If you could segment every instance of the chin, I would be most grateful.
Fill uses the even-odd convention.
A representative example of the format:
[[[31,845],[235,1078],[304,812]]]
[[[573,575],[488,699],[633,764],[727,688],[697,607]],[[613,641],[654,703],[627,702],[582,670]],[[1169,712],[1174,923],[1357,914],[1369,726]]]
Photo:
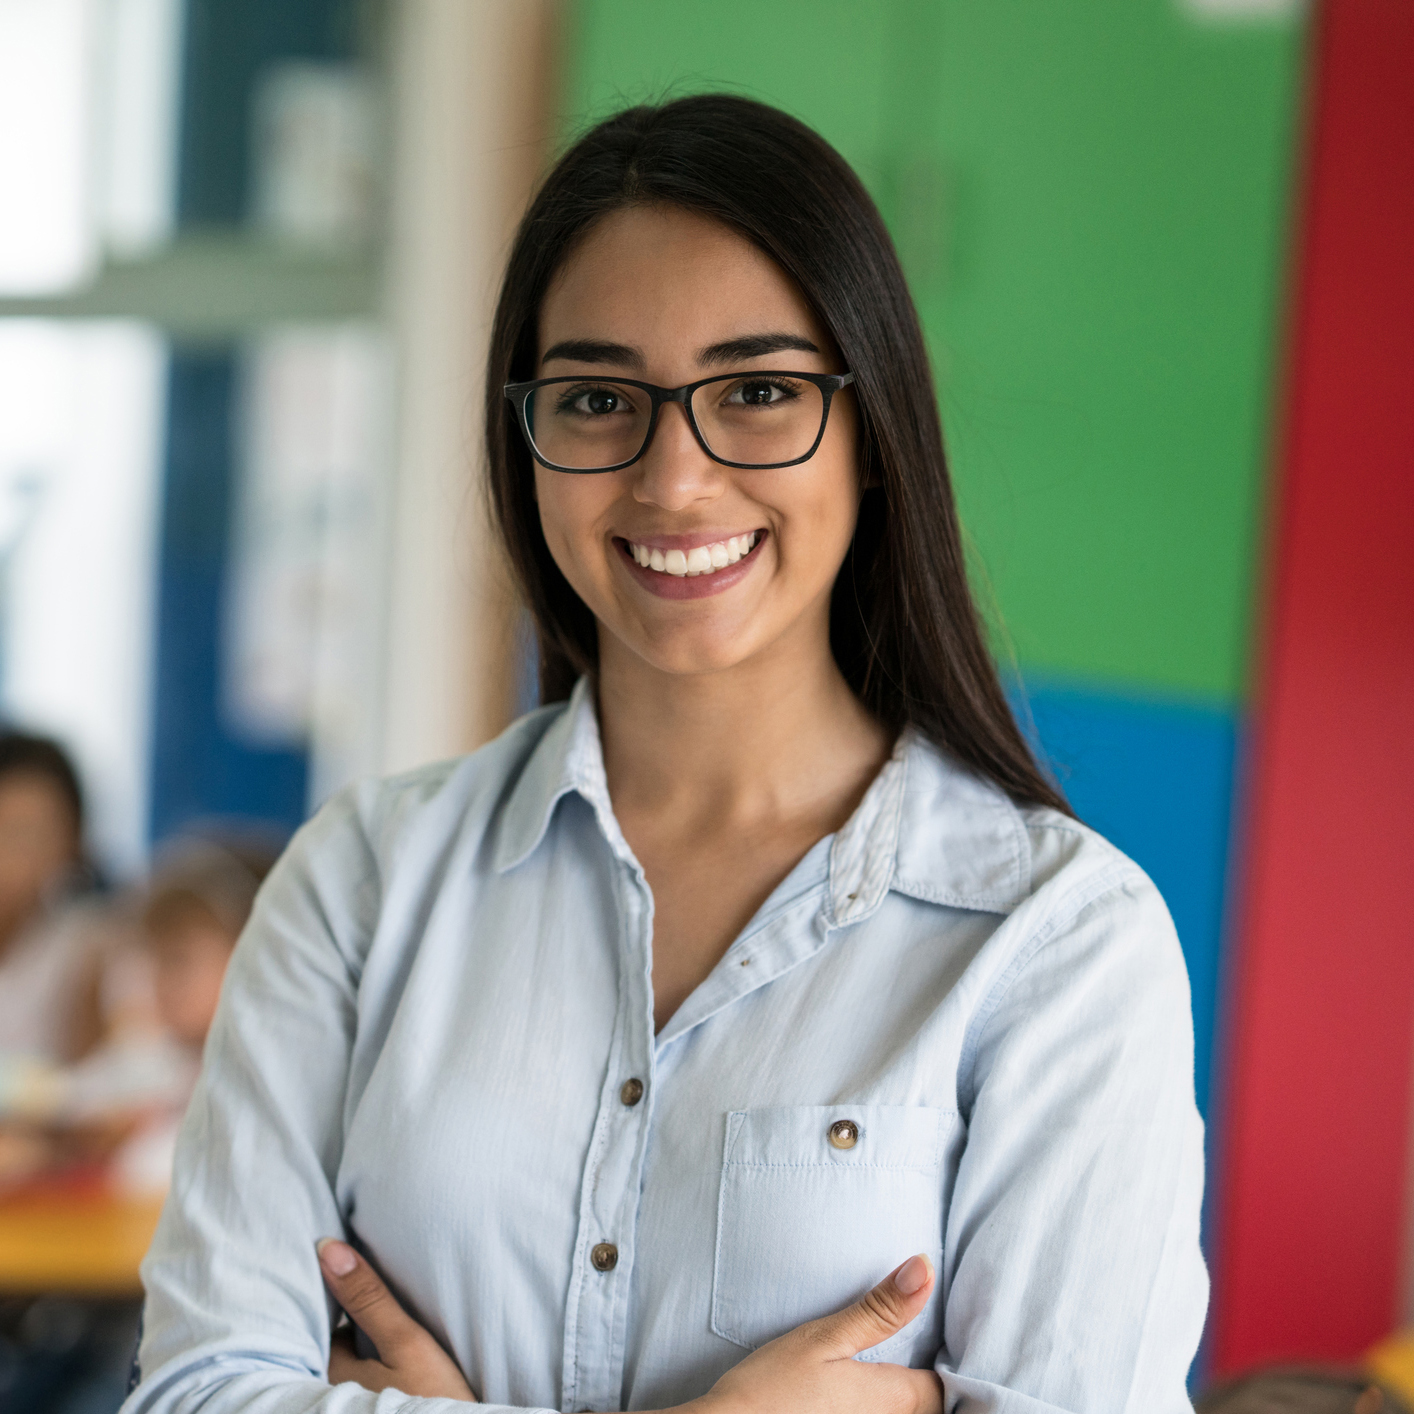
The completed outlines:
[[[691,633],[675,633],[643,646],[639,651],[644,661],[662,674],[674,676],[693,676],[726,671],[738,666],[752,656],[755,646],[744,642],[744,635],[735,635],[725,640],[715,635],[707,636]]]

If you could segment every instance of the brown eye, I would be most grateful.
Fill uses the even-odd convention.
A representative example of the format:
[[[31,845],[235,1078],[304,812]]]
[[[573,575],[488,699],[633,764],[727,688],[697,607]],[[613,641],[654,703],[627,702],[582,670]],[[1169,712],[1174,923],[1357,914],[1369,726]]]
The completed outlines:
[[[758,380],[743,380],[734,386],[724,400],[727,407],[747,407],[754,408],[779,407],[784,404],[797,401],[800,396],[800,386],[778,379],[763,378]]]
[[[612,385],[586,385],[581,383],[562,388],[557,394],[554,411],[559,415],[595,419],[634,413],[635,407],[631,396],[623,390]]]

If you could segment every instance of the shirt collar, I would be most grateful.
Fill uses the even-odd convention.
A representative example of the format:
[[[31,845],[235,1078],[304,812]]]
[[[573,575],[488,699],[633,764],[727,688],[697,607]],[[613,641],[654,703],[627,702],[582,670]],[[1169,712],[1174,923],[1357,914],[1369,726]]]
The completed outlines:
[[[1030,849],[1021,813],[999,788],[967,771],[913,729],[904,730],[890,758],[831,845],[825,912],[831,926],[845,926],[862,920],[879,906],[889,889],[935,904],[1008,914],[1030,890]],[[568,702],[545,731],[511,790],[494,855],[498,873],[522,863],[542,841],[559,799],[574,790],[594,809],[598,823],[615,854],[637,867],[612,811],[590,679],[580,678]]]
[[[1019,809],[999,786],[977,775],[911,729],[907,734],[906,773],[900,786],[898,842],[892,887],[902,893],[938,904],[1001,914],[1010,913],[1031,892],[1031,847],[1026,823]]]
[[[832,924],[844,927],[873,913],[889,889],[934,903],[987,912],[1008,913],[1024,898],[1030,887],[1030,849],[1020,812],[1000,789],[965,770],[912,728],[904,730],[890,759],[832,844],[828,906]]]
[[[566,703],[535,746],[511,792],[502,823],[494,859],[496,872],[506,872],[524,861],[541,842],[558,801],[569,792],[577,792],[590,804],[609,843],[619,857],[632,857],[612,811],[590,678],[581,676]]]

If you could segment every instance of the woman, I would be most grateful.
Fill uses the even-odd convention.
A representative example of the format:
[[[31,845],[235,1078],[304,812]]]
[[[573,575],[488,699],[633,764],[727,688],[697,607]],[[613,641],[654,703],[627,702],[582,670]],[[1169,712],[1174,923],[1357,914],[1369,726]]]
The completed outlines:
[[[734,97],[698,97],[618,114],[562,159],[527,214],[512,254],[493,335],[487,402],[492,501],[542,641],[545,706],[470,758],[349,791],[307,826],[267,885],[236,954],[178,1157],[175,1190],[147,1264],[148,1326],[134,1411],[446,1411],[475,1393],[500,1407],[601,1411],[698,1403],[720,1410],[1181,1410],[1207,1289],[1197,1241],[1201,1159],[1185,969],[1163,902],[1140,871],[1073,819],[1014,728],[970,602],[924,345],[893,250],[871,201],[837,153],[788,116]],[[369,1339],[326,1360],[330,1335],[321,1274]]]

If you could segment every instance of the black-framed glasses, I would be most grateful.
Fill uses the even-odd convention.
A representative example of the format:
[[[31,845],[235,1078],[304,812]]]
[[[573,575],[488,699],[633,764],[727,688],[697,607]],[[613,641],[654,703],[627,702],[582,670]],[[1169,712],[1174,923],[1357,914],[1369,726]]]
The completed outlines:
[[[614,472],[634,464],[648,450],[663,403],[681,403],[698,444],[714,461],[738,469],[767,470],[796,465],[813,457],[823,437],[833,395],[854,381],[853,373],[827,374],[766,370],[723,374],[672,389],[633,379],[591,376],[561,377],[505,385],[504,393],[516,409],[521,429],[534,458],[549,469],[574,473]]]

